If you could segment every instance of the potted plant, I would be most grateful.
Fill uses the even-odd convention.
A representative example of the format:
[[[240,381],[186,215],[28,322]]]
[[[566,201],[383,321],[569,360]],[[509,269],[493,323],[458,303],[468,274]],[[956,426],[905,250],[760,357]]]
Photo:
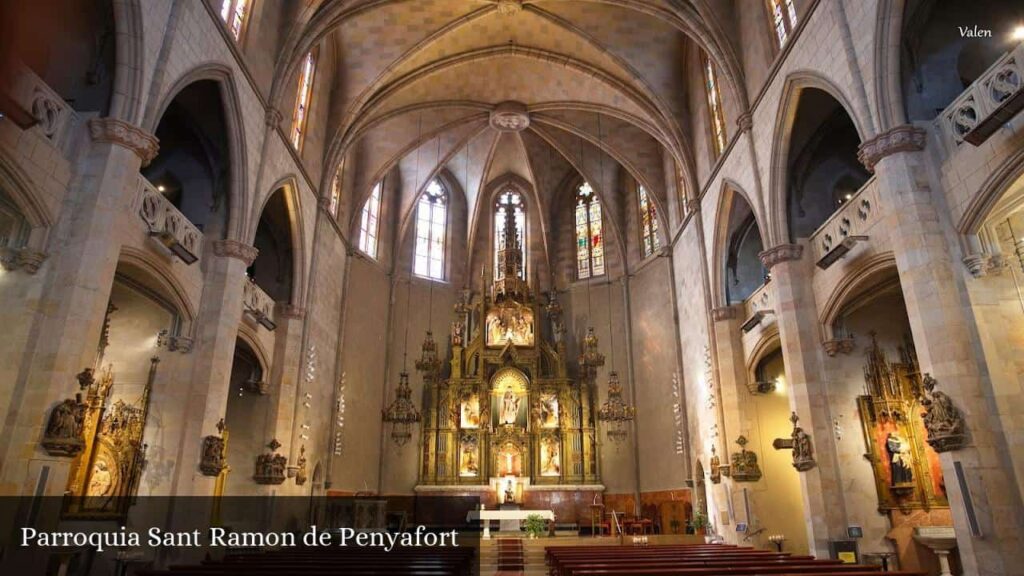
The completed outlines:
[[[706,535],[709,524],[707,516],[700,512],[696,512],[691,522],[696,534]]]
[[[529,514],[524,521],[524,528],[530,539],[534,539],[545,531],[545,520],[538,514]]]

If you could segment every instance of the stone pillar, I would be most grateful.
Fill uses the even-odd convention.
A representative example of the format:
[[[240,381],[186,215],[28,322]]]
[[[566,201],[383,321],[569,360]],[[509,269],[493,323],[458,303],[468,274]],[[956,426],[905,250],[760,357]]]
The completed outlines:
[[[724,438],[720,439],[716,448],[720,457],[724,458],[730,441],[741,434],[745,434],[751,422],[746,414],[747,403],[746,398],[749,393],[740,326],[743,320],[737,305],[712,309],[711,314],[714,321],[720,382],[720,391],[724,424]]]
[[[243,285],[247,282],[246,271],[258,254],[255,248],[233,240],[213,241],[213,250],[205,252],[208,257],[203,298],[198,315],[194,351],[195,358],[181,428],[182,434],[172,492],[176,495],[209,496],[213,494],[215,478],[202,475],[199,469],[203,436],[217,434],[216,425],[226,414],[231,372],[238,329],[242,317]],[[250,470],[235,470],[233,474],[251,474]]]
[[[270,378],[270,406],[269,423],[273,427],[265,432],[267,440],[276,437],[288,453],[289,464],[295,464],[299,456],[299,447],[307,442],[299,437],[303,434],[303,413],[308,412],[301,404],[310,400],[298,397],[299,390],[305,389],[300,380],[306,377],[310,369],[321,378],[328,372],[325,368],[327,357],[318,349],[313,359],[309,359],[309,352],[301,350],[305,312],[303,308],[284,303],[277,302],[275,316],[277,327],[274,332],[275,342],[274,358]]]
[[[840,473],[829,413],[827,390],[812,282],[813,262],[804,256],[805,248],[803,244],[781,244],[759,254],[765,267],[770,270],[775,292],[775,314],[780,334],[791,409],[797,413],[813,440],[816,452],[817,466],[800,474],[810,553],[820,558],[829,557],[829,540],[845,537],[846,522]]]
[[[996,417],[999,407],[966,295],[960,254],[954,253],[954,242],[944,234],[944,227],[952,229],[944,217],[941,194],[931,189],[924,150],[926,135],[923,129],[902,125],[861,144],[860,160],[876,173],[886,215],[885,228],[891,232],[893,248],[921,370],[938,380],[938,388],[950,396],[965,416],[970,444],[962,449],[939,454],[965,575],[1024,574],[1024,506],[1013,474],[1007,440]],[[981,536],[973,536],[965,502],[970,496]],[[954,463],[960,464],[969,495],[962,492]]]
[[[130,124],[111,118],[96,118],[89,121],[91,140],[89,150],[78,166],[78,174],[62,208],[61,218],[54,233],[63,242],[56,246],[38,309],[37,331],[29,342],[9,342],[4,345],[28,347],[6,412],[0,442],[1,463],[0,489],[9,494],[30,493],[35,489],[34,478],[26,478],[27,460],[52,459],[58,471],[51,472],[46,494],[61,494],[65,490],[64,479],[70,458],[48,458],[38,443],[51,407],[79,390],[74,376],[84,368],[93,366],[120,251],[119,222],[136,216],[128,211],[139,188],[139,169],[157,154],[157,139]]]

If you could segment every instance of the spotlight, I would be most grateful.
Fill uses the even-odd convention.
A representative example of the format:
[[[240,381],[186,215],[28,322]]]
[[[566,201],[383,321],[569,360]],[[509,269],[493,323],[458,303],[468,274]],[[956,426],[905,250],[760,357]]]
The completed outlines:
[[[166,191],[166,189],[164,185],[157,185],[157,190],[162,193]]]
[[[1017,25],[1013,30],[1011,34],[1011,39],[1014,41],[1024,41],[1024,25]]]

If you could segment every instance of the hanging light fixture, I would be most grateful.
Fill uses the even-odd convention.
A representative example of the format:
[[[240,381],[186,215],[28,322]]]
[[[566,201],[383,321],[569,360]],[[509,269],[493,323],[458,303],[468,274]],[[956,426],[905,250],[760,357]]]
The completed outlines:
[[[441,367],[441,360],[439,356],[437,344],[433,337],[431,328],[432,324],[432,292],[433,284],[431,281],[430,286],[428,305],[428,325],[424,341],[421,347],[421,357],[415,363],[415,368],[424,374],[424,380],[431,381],[439,374]]]

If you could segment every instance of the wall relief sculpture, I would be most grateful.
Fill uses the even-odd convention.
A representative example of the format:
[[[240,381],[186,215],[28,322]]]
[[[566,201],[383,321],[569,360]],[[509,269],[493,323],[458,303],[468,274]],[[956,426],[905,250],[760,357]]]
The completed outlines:
[[[937,452],[945,452],[959,449],[963,447],[966,441],[965,424],[963,417],[948,395],[935,389],[937,382],[930,374],[925,374],[923,381],[923,391],[919,400],[925,411],[923,415],[924,425],[927,431],[927,443]]]
[[[735,442],[740,446],[741,452],[731,454],[731,463],[730,470],[732,479],[737,482],[753,482],[757,481],[761,478],[762,474],[756,454],[745,449],[748,440],[742,434]]]
[[[50,414],[41,444],[50,456],[62,456],[69,457],[74,456],[83,450],[85,443],[83,436],[83,430],[86,408],[79,393],[75,399],[67,398],[55,406]]]
[[[219,435],[209,435],[203,438],[203,443],[200,470],[205,476],[218,476],[227,467],[226,458],[226,440],[225,436],[226,428],[222,417],[217,426]]]
[[[257,483],[266,485],[283,483],[286,476],[287,458],[275,452],[282,445],[274,438],[267,446],[271,451],[257,456],[255,466],[255,472],[253,478]]]

